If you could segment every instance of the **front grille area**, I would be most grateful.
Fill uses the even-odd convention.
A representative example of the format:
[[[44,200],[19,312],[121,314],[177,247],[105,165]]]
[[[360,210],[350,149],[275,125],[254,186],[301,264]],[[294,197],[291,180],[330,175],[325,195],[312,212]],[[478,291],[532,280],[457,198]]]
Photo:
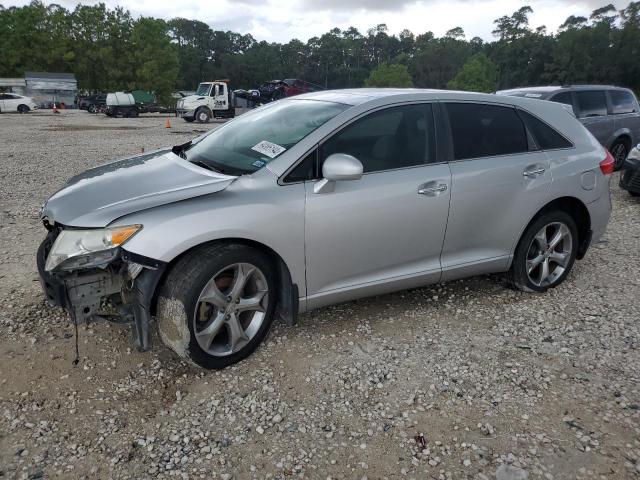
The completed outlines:
[[[640,191],[640,170],[628,170],[624,172],[624,174],[621,183],[629,189],[638,190]]]

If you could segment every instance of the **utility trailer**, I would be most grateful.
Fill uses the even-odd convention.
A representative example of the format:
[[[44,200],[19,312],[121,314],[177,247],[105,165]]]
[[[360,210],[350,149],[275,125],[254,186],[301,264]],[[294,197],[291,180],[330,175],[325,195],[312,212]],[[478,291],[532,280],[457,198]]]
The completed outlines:
[[[132,93],[122,92],[107,93],[106,102],[106,115],[114,117],[119,117],[117,116],[136,118],[139,114],[139,108]]]

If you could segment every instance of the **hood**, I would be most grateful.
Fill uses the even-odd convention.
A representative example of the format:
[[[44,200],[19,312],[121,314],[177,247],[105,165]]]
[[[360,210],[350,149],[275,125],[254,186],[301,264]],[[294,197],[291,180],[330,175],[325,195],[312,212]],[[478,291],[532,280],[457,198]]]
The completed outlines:
[[[183,103],[189,103],[206,99],[208,97],[205,95],[190,95],[182,98],[181,101],[182,99]]]
[[[48,199],[42,209],[41,216],[63,225],[83,227],[103,227],[122,216],[149,208],[220,191],[226,188],[236,177],[216,173],[194,165],[167,150],[128,158],[91,169],[70,179],[64,187]]]

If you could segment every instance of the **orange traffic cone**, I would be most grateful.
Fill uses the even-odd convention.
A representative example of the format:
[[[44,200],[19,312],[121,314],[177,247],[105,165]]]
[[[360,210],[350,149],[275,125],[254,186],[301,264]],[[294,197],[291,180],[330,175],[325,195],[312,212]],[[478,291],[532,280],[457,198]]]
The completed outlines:
[[[166,119],[165,126],[165,128],[171,128],[171,126],[170,121],[168,116]]]

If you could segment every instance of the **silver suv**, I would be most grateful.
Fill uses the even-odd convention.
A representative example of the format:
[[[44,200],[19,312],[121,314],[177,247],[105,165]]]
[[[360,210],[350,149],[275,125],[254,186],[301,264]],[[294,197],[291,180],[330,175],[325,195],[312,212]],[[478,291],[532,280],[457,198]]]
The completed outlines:
[[[575,86],[562,86],[530,87],[498,91],[497,94],[541,99],[570,105],[576,116],[583,124],[614,157],[616,162],[615,169],[619,169],[633,146],[640,142],[640,109],[637,99],[631,90],[619,87],[596,85],[579,85]]]
[[[419,90],[365,89],[310,93],[260,107],[186,144],[100,166],[74,177],[45,203],[40,216],[49,232],[38,252],[38,266],[48,300],[66,308],[75,322],[116,316],[132,324],[136,345],[143,350],[151,347],[150,323],[155,316],[162,340],[180,355],[206,368],[221,368],[241,360],[257,348],[277,316],[292,325],[300,312],[357,298],[493,272],[505,272],[508,285],[530,292],[542,292],[561,283],[589,246],[604,233],[610,214],[609,182],[614,160],[563,105],[520,98],[457,92]]]

